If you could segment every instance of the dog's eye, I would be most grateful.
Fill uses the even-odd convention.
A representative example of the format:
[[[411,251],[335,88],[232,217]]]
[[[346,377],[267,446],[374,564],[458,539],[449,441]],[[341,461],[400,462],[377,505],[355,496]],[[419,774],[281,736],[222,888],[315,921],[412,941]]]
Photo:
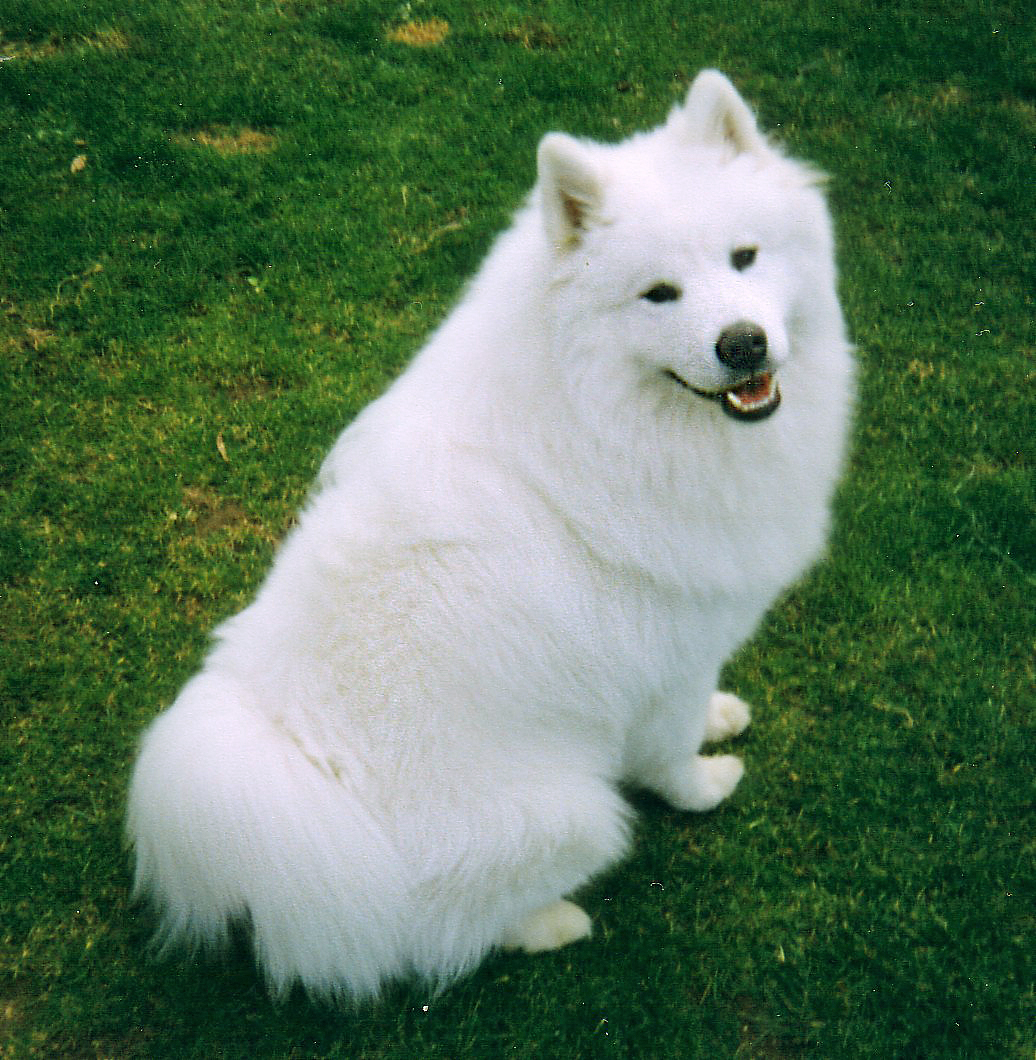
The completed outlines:
[[[749,267],[755,262],[758,248],[754,246],[748,246],[735,249],[731,254],[731,265],[738,271],[743,271]]]
[[[653,303],[661,303],[678,300],[681,296],[681,290],[672,284],[662,282],[655,285],[644,292],[641,297]]]

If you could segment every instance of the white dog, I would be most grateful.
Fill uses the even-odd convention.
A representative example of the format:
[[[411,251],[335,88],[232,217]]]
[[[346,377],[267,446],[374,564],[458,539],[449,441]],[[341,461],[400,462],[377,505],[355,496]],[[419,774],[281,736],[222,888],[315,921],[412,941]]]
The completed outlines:
[[[817,173],[768,146],[745,103],[721,74],[706,70],[662,127],[612,147],[550,133],[540,144],[538,185],[457,306],[404,375],[345,431],[323,465],[316,489],[253,604],[220,627],[204,667],[145,734],[130,791],[128,833],[137,857],[137,889],[157,900],[167,941],[218,943],[236,918],[249,922],[259,963],[275,992],[298,981],[315,994],[364,997],[389,979],[415,974],[439,985],[471,968],[494,946],[547,950],[590,934],[590,918],[564,897],[624,856],[630,814],[618,785],[642,784],[683,810],[706,811],[731,794],[743,772],[738,757],[700,755],[702,743],[737,734],[750,720],[746,704],[714,689],[720,666],[751,633],[776,598],[822,552],[847,435],[853,372],[835,285],[831,228]]]

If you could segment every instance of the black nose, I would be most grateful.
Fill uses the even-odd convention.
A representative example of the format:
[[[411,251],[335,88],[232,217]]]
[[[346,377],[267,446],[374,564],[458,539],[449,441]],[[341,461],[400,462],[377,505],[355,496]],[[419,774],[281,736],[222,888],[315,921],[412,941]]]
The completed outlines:
[[[739,321],[723,329],[716,343],[716,354],[721,363],[736,371],[753,371],[761,366],[767,354],[767,342],[766,335],[762,328],[752,322]]]

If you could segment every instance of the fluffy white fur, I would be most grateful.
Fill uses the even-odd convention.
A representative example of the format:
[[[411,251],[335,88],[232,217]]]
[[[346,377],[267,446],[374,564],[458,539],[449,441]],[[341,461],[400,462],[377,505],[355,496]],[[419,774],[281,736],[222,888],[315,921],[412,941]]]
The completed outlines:
[[[721,74],[706,70],[664,126],[612,147],[549,134],[540,145],[538,185],[453,312],[400,379],[344,432],[323,466],[316,489],[253,604],[219,628],[205,665],[144,736],[130,791],[128,833],[136,854],[137,890],[157,900],[166,941],[219,942],[234,919],[250,921],[258,960],[274,992],[299,981],[314,993],[364,998],[392,978],[416,974],[439,985],[473,967],[494,945],[546,950],[590,933],[588,915],[563,897],[624,855],[630,821],[619,783],[646,785],[680,808],[705,811],[730,794],[743,772],[739,758],[698,754],[703,743],[738,733],[749,721],[744,703],[714,690],[720,666],[751,633],[780,592],[820,555],[827,533],[829,500],[842,462],[851,392],[850,358],[836,293],[830,223],[815,173],[766,144],[744,102]],[[717,355],[717,336],[735,321],[754,321],[767,335],[767,361],[784,398],[775,413],[757,422],[738,422],[708,395],[736,381]],[[756,262],[738,271],[730,254],[743,246],[758,247]],[[657,304],[641,296],[662,281],[680,296]]]

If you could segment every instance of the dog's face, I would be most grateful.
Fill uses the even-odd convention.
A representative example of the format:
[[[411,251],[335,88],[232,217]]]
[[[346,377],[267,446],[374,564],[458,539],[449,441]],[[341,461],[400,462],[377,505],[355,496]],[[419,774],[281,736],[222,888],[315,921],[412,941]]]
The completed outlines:
[[[556,250],[559,348],[573,350],[587,376],[622,374],[626,388],[673,389],[693,407],[696,402],[718,406],[734,418],[754,423],[779,412],[781,372],[796,353],[795,333],[818,291],[833,290],[830,226],[815,174],[771,149],[758,133],[750,113],[725,79],[706,74],[704,88],[696,81],[687,100],[660,129],[610,148],[555,135],[545,138],[540,150],[541,198],[548,234]]]

